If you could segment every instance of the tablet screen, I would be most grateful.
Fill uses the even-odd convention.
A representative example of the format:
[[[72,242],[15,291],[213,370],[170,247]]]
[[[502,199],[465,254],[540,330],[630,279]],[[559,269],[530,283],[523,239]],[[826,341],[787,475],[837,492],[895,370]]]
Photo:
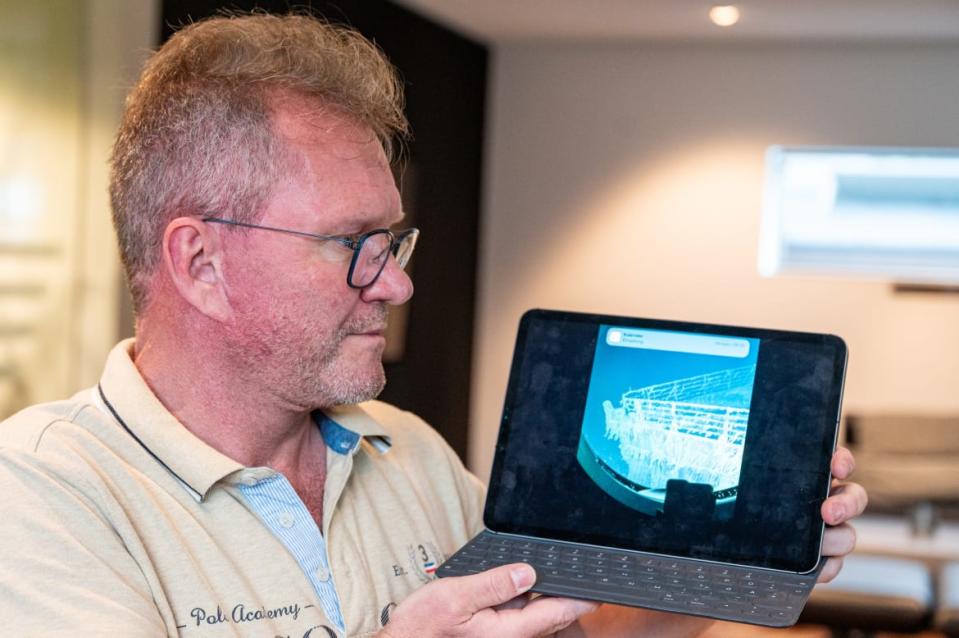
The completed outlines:
[[[521,321],[485,513],[486,524],[492,530],[799,572],[815,568],[823,526],[818,508],[828,492],[830,459],[835,443],[846,354],[842,341],[834,336],[546,311],[530,311]]]

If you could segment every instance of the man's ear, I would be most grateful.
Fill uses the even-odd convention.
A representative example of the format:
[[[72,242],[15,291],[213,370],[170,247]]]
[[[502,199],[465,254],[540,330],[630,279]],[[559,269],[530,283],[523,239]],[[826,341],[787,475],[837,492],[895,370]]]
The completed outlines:
[[[200,312],[218,321],[225,321],[231,318],[232,313],[223,278],[222,245],[219,234],[206,223],[194,217],[178,217],[170,222],[165,229],[162,245],[164,264],[173,285],[183,298]]]

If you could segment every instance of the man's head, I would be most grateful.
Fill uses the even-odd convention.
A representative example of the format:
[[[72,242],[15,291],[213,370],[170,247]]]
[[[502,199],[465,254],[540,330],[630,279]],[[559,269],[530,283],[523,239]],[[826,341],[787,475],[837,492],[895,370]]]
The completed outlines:
[[[274,395],[278,402],[295,409],[361,401],[376,395],[384,383],[381,361],[387,304],[404,303],[413,289],[396,261],[388,257],[381,275],[369,286],[358,289],[350,278],[351,247],[362,234],[398,223],[403,213],[390,168],[391,139],[406,131],[399,85],[391,66],[373,46],[356,33],[303,16],[220,18],[191,25],[174,36],[152,59],[130,97],[115,149],[111,190],[115,221],[140,323],[171,333],[178,349],[186,339],[204,364],[219,360],[224,382]],[[305,235],[347,237],[344,241],[312,238]]]
[[[136,313],[142,311],[149,301],[151,280],[160,262],[161,240],[167,223],[175,217],[220,211],[239,221],[255,221],[280,176],[294,167],[273,127],[272,114],[277,92],[312,98],[371,129],[392,160],[393,140],[407,132],[402,90],[392,66],[374,46],[355,31],[304,16],[255,15],[239,17],[220,17],[192,24],[180,30],[152,57],[128,99],[113,154],[110,191],[115,227]]]

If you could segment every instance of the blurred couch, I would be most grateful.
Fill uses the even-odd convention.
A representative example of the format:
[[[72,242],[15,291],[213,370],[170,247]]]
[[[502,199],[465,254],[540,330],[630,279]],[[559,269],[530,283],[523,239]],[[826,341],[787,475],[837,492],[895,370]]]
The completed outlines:
[[[851,415],[846,419],[845,432],[846,445],[854,452],[857,462],[855,480],[863,485],[869,494],[869,513],[890,513],[926,517],[931,512],[925,505],[931,505],[935,520],[916,520],[917,525],[932,524],[941,519],[959,520],[959,416],[902,415]]]

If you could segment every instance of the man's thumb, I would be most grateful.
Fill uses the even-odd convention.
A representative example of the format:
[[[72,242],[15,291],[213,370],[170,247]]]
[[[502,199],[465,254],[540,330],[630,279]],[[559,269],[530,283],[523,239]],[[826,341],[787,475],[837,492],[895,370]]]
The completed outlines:
[[[462,578],[462,584],[466,590],[465,593],[470,601],[474,611],[496,606],[507,602],[528,591],[535,584],[536,575],[534,569],[529,565],[520,563],[503,566],[484,572]]]

